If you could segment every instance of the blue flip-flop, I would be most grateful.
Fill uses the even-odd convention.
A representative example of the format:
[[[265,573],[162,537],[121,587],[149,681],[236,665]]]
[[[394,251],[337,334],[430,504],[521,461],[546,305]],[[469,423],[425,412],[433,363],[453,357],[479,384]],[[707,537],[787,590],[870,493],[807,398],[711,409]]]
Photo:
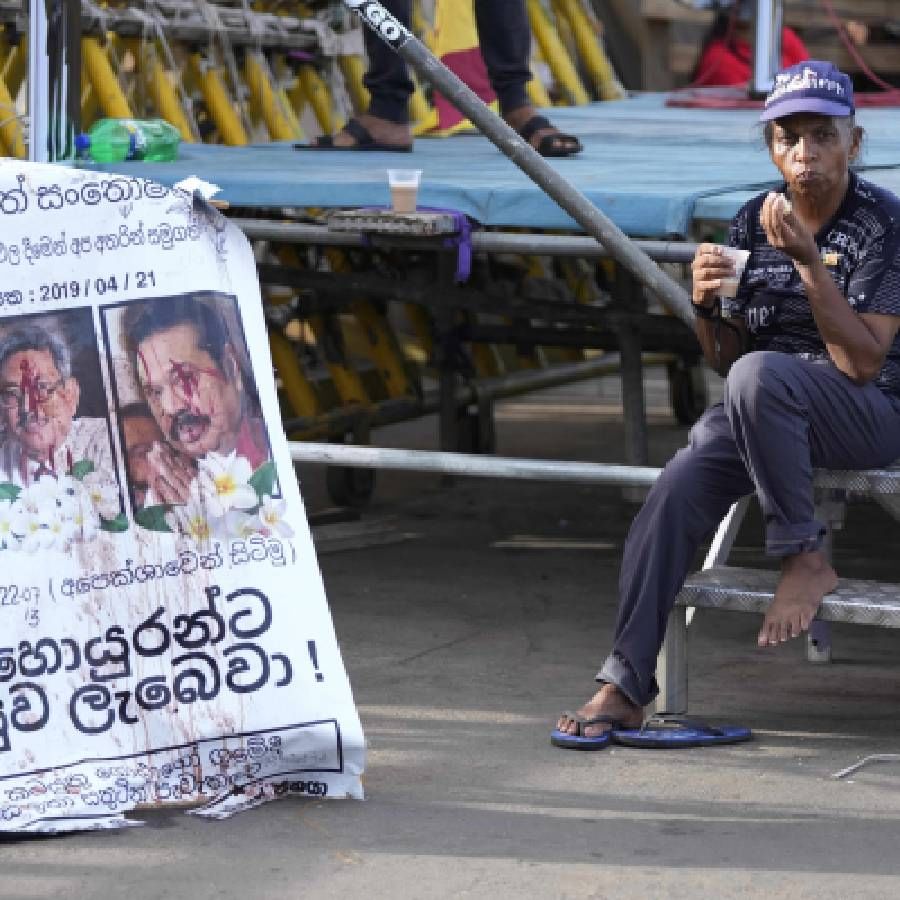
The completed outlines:
[[[732,725],[712,725],[701,720],[669,715],[658,715],[649,717],[639,729],[613,729],[612,739],[616,744],[638,748],[661,749],[678,749],[737,743],[750,740],[752,736],[751,730],[745,727]]]
[[[551,743],[555,746],[565,749],[584,750],[601,750],[611,743],[613,730],[622,725],[621,721],[611,716],[603,714],[586,718],[573,713],[566,712],[562,714],[576,723],[577,732],[573,735],[555,728],[551,733]],[[593,736],[584,736],[584,728],[597,724],[607,724],[612,727],[599,735]]]

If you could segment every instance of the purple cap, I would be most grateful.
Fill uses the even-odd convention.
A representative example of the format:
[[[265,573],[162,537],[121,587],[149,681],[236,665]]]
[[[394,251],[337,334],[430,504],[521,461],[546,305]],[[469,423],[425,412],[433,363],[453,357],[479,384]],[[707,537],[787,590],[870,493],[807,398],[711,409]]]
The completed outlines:
[[[798,113],[813,113],[830,116],[845,117],[854,114],[853,88],[849,77],[828,61],[808,60],[782,70],[775,74],[774,86],[765,101],[765,107],[759,121],[768,121]]]

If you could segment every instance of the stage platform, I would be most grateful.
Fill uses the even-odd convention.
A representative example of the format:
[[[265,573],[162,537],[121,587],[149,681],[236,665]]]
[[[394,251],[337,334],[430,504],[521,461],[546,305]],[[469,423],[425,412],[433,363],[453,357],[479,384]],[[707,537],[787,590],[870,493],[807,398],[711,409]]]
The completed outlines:
[[[663,94],[648,94],[625,100],[551,109],[548,114],[559,128],[579,135],[586,149],[578,157],[550,162],[628,235],[649,238],[688,238],[693,220],[728,220],[750,195],[776,183],[776,174],[766,152],[756,111],[666,107]],[[475,134],[439,139],[417,139],[414,153],[297,151],[287,143],[234,147],[182,144],[177,162],[102,164],[94,167],[130,174],[137,172],[169,185],[193,174],[222,188],[219,198],[236,207],[254,208],[311,207],[355,207],[388,204],[387,168],[421,168],[423,176],[419,205],[460,210],[486,226],[577,230],[576,223],[485,138]],[[862,166],[864,176],[900,194],[900,108],[861,109],[857,119],[867,130]]]

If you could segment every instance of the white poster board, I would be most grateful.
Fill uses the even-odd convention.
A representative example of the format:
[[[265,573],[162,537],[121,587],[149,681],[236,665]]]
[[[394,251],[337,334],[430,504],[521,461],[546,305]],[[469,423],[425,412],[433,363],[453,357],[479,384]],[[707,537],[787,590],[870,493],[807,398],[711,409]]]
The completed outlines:
[[[365,742],[337,644],[279,410],[254,259],[244,234],[198,197],[144,180],[9,160],[0,163],[0,601],[0,831],[54,831],[125,826],[129,808],[171,803],[185,804],[201,815],[222,816],[283,794],[360,798]]]

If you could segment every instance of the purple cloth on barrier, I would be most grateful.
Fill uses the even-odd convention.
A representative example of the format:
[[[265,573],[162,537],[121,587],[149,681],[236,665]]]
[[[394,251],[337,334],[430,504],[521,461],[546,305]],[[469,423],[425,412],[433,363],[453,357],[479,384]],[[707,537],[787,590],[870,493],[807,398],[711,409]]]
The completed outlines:
[[[417,211],[441,213],[451,215],[457,227],[457,234],[444,237],[443,246],[448,249],[455,247],[457,251],[457,265],[454,280],[457,284],[466,282],[471,274],[473,248],[472,241],[473,220],[466,214],[460,211],[451,209],[434,207],[417,207]],[[368,246],[370,242],[368,236],[363,234],[363,243]],[[391,209],[386,206],[373,206],[372,209]]]

